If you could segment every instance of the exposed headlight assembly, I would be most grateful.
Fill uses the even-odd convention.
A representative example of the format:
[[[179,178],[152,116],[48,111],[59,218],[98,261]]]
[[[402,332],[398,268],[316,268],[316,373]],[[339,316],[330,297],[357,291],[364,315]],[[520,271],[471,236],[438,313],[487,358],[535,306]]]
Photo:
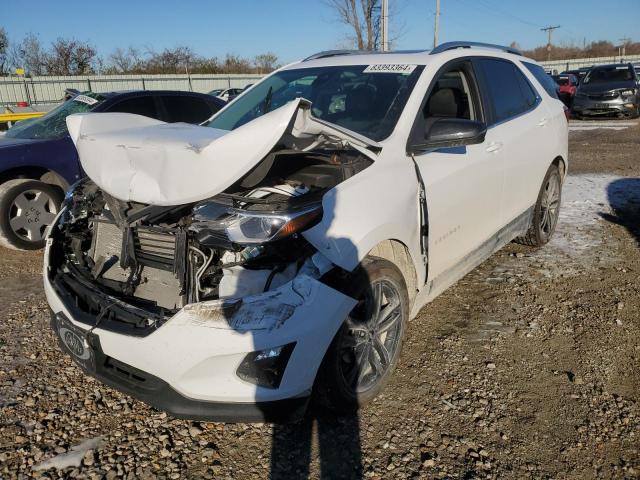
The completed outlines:
[[[259,244],[282,239],[305,229],[321,218],[322,214],[321,204],[317,204],[296,210],[284,212],[263,212],[249,211],[225,206],[215,202],[204,202],[194,207],[192,229],[202,232],[206,232],[210,235],[217,238],[224,238],[233,243],[241,245]]]

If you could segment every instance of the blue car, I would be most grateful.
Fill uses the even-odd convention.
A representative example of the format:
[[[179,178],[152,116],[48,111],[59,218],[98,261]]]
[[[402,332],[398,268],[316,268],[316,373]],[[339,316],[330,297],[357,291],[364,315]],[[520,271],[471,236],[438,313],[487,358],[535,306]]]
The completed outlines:
[[[202,123],[225,105],[224,101],[208,95],[192,92],[164,91],[130,91],[126,92],[98,93],[88,92],[78,93],[58,107],[42,117],[23,121],[17,124],[0,137],[0,245],[17,249],[38,249],[44,247],[44,234],[46,227],[50,225],[58,212],[66,190],[70,185],[84,176],[75,147],[67,131],[65,119],[69,114],[85,112],[117,112],[138,114],[169,122]]]

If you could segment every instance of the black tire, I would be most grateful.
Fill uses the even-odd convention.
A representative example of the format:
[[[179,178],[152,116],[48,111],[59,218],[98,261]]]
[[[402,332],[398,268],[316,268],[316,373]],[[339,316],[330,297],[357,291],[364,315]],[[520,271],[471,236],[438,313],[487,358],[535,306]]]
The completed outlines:
[[[337,414],[348,414],[354,412],[377,396],[387,383],[398,361],[404,339],[409,313],[409,298],[403,275],[394,264],[382,258],[369,256],[365,259],[354,273],[345,283],[343,290],[359,302],[338,331],[325,355],[316,379],[315,390],[315,401]],[[369,332],[369,340],[361,340],[361,335],[353,334],[369,328],[364,322],[367,318],[374,323],[371,313],[375,295],[373,291],[379,284],[382,293],[380,312],[392,312],[389,316],[378,315],[380,325],[386,326],[385,318],[391,318],[397,313],[398,317],[393,326],[381,333]],[[351,367],[356,367],[358,351],[356,345],[351,352],[351,344],[358,342],[363,346],[367,341],[371,343],[368,352],[361,355],[367,356],[368,370],[356,368],[349,369],[349,357],[351,357]],[[356,377],[355,382],[359,382],[360,371],[363,375],[363,384],[367,380],[370,384],[362,386],[355,385],[346,378],[355,373]],[[369,356],[376,359],[385,370],[378,375]],[[387,362],[379,352],[380,344],[387,352]],[[387,349],[387,345],[394,345],[391,353]],[[396,297],[398,302],[396,310]]]
[[[552,164],[549,168],[544,178],[538,195],[530,225],[527,232],[524,236],[515,239],[516,242],[525,245],[535,247],[540,247],[548,243],[556,228],[560,210],[562,189],[562,180],[558,165]],[[548,198],[554,188],[557,189],[557,196],[550,200]]]
[[[44,234],[46,227],[52,223],[53,219],[58,212],[64,197],[63,193],[59,187],[35,180],[23,179],[14,179],[0,185],[0,245],[13,249],[34,250],[43,248],[45,243]],[[16,223],[16,217],[20,217],[24,221]],[[26,208],[22,209],[17,204],[23,204]],[[22,222],[25,228],[18,228]]]

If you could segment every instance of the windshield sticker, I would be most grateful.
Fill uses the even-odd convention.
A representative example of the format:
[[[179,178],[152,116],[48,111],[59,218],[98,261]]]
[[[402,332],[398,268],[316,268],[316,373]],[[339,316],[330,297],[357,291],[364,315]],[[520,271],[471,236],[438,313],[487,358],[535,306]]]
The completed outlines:
[[[374,65],[369,65],[362,73],[399,73],[407,75],[412,73],[417,66],[418,65],[412,64],[378,64]]]
[[[98,100],[85,95],[78,95],[73,98],[74,102],[75,101],[81,102],[89,105],[93,105],[98,102]]]

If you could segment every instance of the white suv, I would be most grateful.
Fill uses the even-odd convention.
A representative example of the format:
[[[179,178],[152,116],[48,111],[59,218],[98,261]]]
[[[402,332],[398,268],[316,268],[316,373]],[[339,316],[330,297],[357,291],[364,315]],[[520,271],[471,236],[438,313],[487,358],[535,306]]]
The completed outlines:
[[[500,248],[514,239],[531,246],[544,245],[555,231],[567,161],[567,124],[562,105],[542,67],[511,49],[483,44],[449,43],[430,51],[380,54],[344,51],[324,52],[278,70],[248,90],[202,126],[171,124],[135,115],[111,113],[73,115],[66,120],[87,177],[68,193],[63,209],[48,236],[45,258],[45,286],[59,343],[85,371],[112,386],[179,417],[225,421],[282,421],[300,418],[312,394],[339,413],[356,409],[380,392],[396,365],[409,321],[426,304]]]

